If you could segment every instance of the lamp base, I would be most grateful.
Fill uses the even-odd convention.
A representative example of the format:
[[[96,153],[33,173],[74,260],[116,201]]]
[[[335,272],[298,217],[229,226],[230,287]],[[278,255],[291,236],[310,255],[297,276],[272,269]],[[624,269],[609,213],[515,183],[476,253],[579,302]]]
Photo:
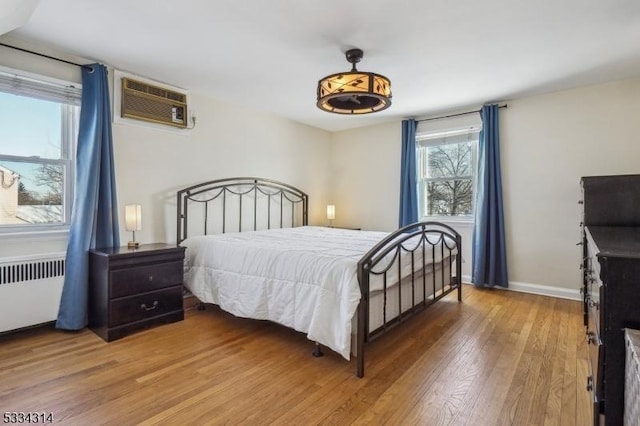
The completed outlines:
[[[140,245],[140,243],[136,241],[129,241],[127,245],[128,248],[138,248]]]

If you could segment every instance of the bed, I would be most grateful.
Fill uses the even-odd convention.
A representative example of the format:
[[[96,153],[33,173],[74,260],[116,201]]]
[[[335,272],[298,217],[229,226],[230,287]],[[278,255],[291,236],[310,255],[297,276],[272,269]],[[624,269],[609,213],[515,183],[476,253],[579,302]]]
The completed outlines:
[[[185,286],[203,303],[212,303],[237,316],[275,322],[305,333],[308,339],[316,343],[316,355],[320,355],[320,346],[327,346],[348,360],[352,354],[356,356],[357,377],[364,377],[365,345],[453,291],[461,298],[461,236],[449,226],[435,222],[418,222],[389,233],[314,226],[308,225],[308,195],[293,186],[272,180],[250,177],[213,180],[185,188],[177,192],[177,242],[186,247],[185,270]]]

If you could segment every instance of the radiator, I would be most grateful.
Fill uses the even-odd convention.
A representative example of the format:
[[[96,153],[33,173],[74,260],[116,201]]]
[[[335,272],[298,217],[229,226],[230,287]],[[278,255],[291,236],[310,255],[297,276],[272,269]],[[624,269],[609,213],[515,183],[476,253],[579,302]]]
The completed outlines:
[[[55,320],[57,316],[64,278],[65,262],[65,253],[60,253],[0,259],[0,333],[49,322]]]

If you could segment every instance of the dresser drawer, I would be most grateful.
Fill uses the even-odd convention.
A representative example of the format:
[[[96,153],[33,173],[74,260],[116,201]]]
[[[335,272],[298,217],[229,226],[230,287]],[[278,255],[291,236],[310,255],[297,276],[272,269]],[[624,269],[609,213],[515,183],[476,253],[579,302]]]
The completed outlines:
[[[162,264],[155,264],[115,270],[111,271],[110,292],[110,298],[117,298],[156,290],[184,283],[183,282],[183,261],[175,261]]]
[[[175,286],[170,288],[118,299],[110,301],[111,316],[109,320],[109,327],[113,327],[124,324],[142,320],[175,311],[182,310],[183,306],[182,286]]]
[[[595,331],[602,342],[602,335],[601,312],[600,307],[601,309],[600,286],[595,285],[588,294],[586,300],[587,307],[589,320],[588,323],[588,328]]]
[[[592,391],[595,396],[593,401],[597,401],[601,400],[603,394],[602,383],[602,377],[603,373],[601,370],[603,364],[604,348],[602,344],[600,331],[597,327],[595,320],[594,310],[590,307],[589,318],[589,324],[587,330],[586,338],[588,347],[588,352],[590,364]]]
[[[592,238],[588,232],[587,234],[587,250],[589,258],[588,267],[588,273],[593,277],[599,282],[601,281],[601,266],[599,261],[597,255],[599,251]]]
[[[598,341],[594,341],[588,344],[590,367],[590,376],[587,381],[587,388],[592,394],[592,400],[595,402],[601,401],[603,395],[602,382],[601,378],[603,374],[601,370],[601,364],[600,359],[604,347]]]

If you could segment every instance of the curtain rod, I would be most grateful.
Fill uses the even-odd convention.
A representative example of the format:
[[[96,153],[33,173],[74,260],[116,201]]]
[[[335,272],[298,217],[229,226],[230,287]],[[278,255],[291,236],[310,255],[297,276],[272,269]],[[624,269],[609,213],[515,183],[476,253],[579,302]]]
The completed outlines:
[[[57,61],[77,66],[83,68],[92,69],[92,67],[88,65],[79,64],[74,62],[69,61],[58,58],[44,54],[25,49],[18,47],[2,43],[0,43],[0,46],[2,46],[13,49],[28,53],[46,58]]]
[[[465,115],[482,112],[480,111],[482,110],[477,110],[473,111],[469,111],[450,115],[435,117],[428,118],[419,120],[416,120],[416,122],[421,122],[434,120],[441,119],[450,118]],[[498,108],[506,108],[509,106],[506,104],[502,104],[504,105],[499,105]]]

